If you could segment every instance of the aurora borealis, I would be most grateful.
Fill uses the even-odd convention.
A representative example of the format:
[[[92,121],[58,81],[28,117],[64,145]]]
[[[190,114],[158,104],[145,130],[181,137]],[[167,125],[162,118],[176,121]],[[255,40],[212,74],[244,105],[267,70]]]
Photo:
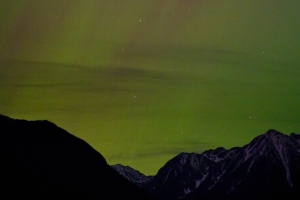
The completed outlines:
[[[73,0],[12,0],[0,2],[0,113],[11,117],[32,120],[47,119],[87,142],[104,156],[110,165],[118,163],[130,166],[146,174],[155,174],[164,163],[181,152],[200,152],[221,146],[228,148],[246,144],[254,137],[272,128],[287,134],[293,132],[300,133],[300,67],[300,1],[266,0],[149,0],[145,1],[133,0],[89,0],[85,1]]]

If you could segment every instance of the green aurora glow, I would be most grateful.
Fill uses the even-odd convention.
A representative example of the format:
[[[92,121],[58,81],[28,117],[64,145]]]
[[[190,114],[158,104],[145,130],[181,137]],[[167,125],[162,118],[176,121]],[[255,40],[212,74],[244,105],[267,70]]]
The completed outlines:
[[[103,155],[110,164],[120,163],[131,166],[146,174],[155,174],[164,163],[180,152],[201,152],[211,148],[241,146],[249,142],[252,138],[273,128],[287,134],[293,132],[300,133],[300,78],[300,11],[300,1],[296,0],[285,1],[281,0],[164,0],[141,1],[137,0],[116,0],[112,1],[96,0],[81,1],[77,0],[11,0],[0,2],[0,113],[14,118],[31,119],[47,119],[86,141]]]

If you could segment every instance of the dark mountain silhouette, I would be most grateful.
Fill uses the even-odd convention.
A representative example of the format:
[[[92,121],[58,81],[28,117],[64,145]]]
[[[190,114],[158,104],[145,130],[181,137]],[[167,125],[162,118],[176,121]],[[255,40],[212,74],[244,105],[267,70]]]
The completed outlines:
[[[300,199],[300,135],[293,133],[289,136],[283,134],[275,130],[270,130],[264,134],[257,137],[248,144],[242,147],[236,147],[228,150],[221,148],[206,151],[201,154],[193,153],[182,153],[170,160],[152,177],[145,176],[136,170],[120,165],[108,166],[103,156],[82,140],[70,134],[49,121],[37,121],[15,120],[0,114],[0,189],[2,198],[11,199],[19,198],[43,199],[151,199],[150,195],[144,189],[148,190],[156,199],[192,199],[211,200],[215,199],[234,200],[247,200]]]
[[[182,153],[172,159],[165,164],[152,179],[140,186],[150,191],[157,199],[190,199],[213,200],[217,199],[228,200],[253,200],[294,199],[300,199],[300,135],[293,133],[289,136],[283,134],[275,130],[269,130],[268,132],[255,138],[252,142],[242,147],[238,147],[228,150],[221,148],[206,151],[201,154],[191,153]]]
[[[10,199],[23,199],[27,198],[32,199],[151,199],[149,193],[131,183],[120,175],[108,165],[102,155],[96,151],[85,142],[53,124],[47,121],[37,121],[15,120],[0,114],[0,182],[1,198]]]

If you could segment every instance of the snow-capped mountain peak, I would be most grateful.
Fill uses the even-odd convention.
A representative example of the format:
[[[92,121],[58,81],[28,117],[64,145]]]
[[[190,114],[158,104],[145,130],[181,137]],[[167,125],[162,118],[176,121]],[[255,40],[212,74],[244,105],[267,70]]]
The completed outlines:
[[[165,164],[153,178],[147,183],[145,188],[149,190],[157,199],[202,199],[206,200],[215,199],[274,199],[279,194],[286,194],[293,190],[292,195],[300,193],[300,163],[300,135],[293,133],[289,136],[272,129],[263,134],[256,137],[248,144],[242,147],[235,147],[228,150],[221,147],[214,150],[208,150],[200,154],[194,153],[182,153],[176,156]]]
[[[283,134],[273,129],[271,129],[264,134],[255,138],[250,144],[246,145],[244,149],[244,153],[246,156],[244,157],[244,161],[252,157],[253,159],[257,159],[257,158],[262,156],[267,157],[269,157],[274,154],[275,158],[281,162],[284,167],[286,175],[286,179],[290,187],[294,186],[293,185],[290,176],[291,176],[290,171],[290,152],[295,150],[294,147],[292,140],[289,136]]]

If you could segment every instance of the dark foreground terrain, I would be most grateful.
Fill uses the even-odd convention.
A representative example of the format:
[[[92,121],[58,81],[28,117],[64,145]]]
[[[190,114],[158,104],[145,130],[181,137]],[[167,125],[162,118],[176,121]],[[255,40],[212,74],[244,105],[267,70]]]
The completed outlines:
[[[272,129],[254,139],[248,144],[242,147],[237,147],[227,150],[221,147],[214,150],[209,150],[200,154],[194,153],[181,153],[166,163],[155,176],[146,176],[128,166],[117,165],[109,166],[101,154],[96,151],[85,142],[48,121],[37,121],[15,120],[0,114],[0,199],[18,199],[22,198],[39,199],[145,199],[170,199],[228,200],[266,200],[281,199],[292,200],[300,199],[300,135],[293,133],[288,136]]]
[[[53,124],[47,121],[36,121],[16,120],[0,115],[0,199],[152,199],[149,193],[128,181],[120,175],[108,165],[102,155],[96,151],[85,142]]]

